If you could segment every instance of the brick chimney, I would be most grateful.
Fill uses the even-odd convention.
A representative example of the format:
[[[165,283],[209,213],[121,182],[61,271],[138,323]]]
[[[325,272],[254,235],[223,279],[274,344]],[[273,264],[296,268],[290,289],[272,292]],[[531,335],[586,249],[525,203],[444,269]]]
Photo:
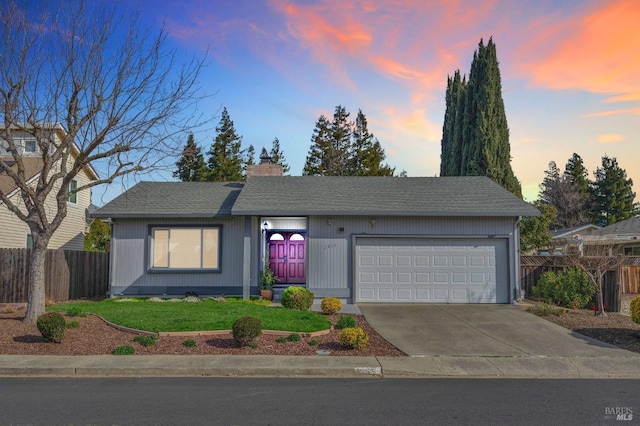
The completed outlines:
[[[254,176],[283,176],[283,167],[280,165],[271,163],[271,157],[267,153],[263,153],[260,157],[260,163],[256,165],[251,165],[247,166],[246,173],[246,178],[247,180]]]

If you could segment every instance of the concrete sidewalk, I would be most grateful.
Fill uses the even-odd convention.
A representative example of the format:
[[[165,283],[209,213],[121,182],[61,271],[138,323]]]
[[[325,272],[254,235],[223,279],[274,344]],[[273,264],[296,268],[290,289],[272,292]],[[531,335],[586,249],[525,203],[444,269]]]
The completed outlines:
[[[123,376],[133,377],[166,376],[237,376],[280,377],[359,377],[363,378],[400,377],[422,377],[546,378],[617,378],[640,379],[640,356],[630,357],[549,357],[527,356],[467,357],[459,356],[392,357],[308,356],[240,356],[232,355],[210,356],[176,356],[168,355],[146,356],[42,356],[0,355],[0,376],[43,376],[76,377]]]

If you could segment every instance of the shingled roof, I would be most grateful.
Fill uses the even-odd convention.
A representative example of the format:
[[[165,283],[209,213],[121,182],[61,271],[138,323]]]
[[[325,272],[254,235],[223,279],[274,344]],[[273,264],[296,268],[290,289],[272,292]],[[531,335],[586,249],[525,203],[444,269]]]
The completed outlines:
[[[92,216],[100,218],[135,218],[158,217],[192,217],[199,218],[216,216],[220,217],[231,216],[231,208],[244,184],[240,183],[195,182],[141,182],[96,211]]]
[[[387,177],[323,177],[301,176],[266,177],[257,176],[247,181],[232,209],[233,215],[280,215],[284,216],[307,215],[363,215],[382,214],[403,216],[539,216],[539,210],[515,196],[486,177],[417,177],[413,178]]]

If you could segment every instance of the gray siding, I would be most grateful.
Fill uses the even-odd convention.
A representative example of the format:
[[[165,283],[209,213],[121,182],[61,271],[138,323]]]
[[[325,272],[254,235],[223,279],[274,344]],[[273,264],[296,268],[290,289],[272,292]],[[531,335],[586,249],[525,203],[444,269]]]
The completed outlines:
[[[516,230],[516,218],[504,217],[452,217],[448,218],[438,217],[400,217],[378,216],[365,217],[349,216],[315,216],[309,218],[307,257],[307,287],[318,297],[334,296],[344,298],[352,298],[353,265],[352,258],[353,254],[352,235],[401,235],[432,237],[470,237],[509,236],[513,237]]]
[[[151,219],[147,220],[131,219],[120,219],[114,220],[113,236],[111,248],[111,262],[112,268],[110,282],[111,294],[145,294],[149,295],[176,294],[183,294],[187,291],[195,291],[199,293],[212,295],[229,294],[241,295],[243,280],[243,239],[245,218],[184,219]],[[221,252],[221,271],[216,273],[148,273],[149,248],[147,243],[148,239],[149,225],[190,225],[222,225]]]

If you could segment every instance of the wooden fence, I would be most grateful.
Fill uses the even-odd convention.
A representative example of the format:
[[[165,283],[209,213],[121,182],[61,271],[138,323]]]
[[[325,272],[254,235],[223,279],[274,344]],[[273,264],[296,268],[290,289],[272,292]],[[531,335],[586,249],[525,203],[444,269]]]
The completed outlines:
[[[45,262],[45,290],[47,298],[57,301],[63,301],[84,298],[101,297],[106,296],[108,289],[109,253],[56,250],[47,250]],[[0,303],[16,303],[27,302],[29,293],[28,286],[30,266],[30,249],[0,249]]]
[[[603,289],[604,303],[607,311],[616,312],[620,312],[621,300],[621,294],[639,293],[640,285],[640,256],[628,256],[617,270],[611,270],[606,273],[603,285]],[[540,277],[547,271],[553,271],[557,272],[569,267],[564,260],[562,256],[520,256],[521,270],[521,281],[526,297],[531,297],[533,294],[533,288],[537,283]]]

